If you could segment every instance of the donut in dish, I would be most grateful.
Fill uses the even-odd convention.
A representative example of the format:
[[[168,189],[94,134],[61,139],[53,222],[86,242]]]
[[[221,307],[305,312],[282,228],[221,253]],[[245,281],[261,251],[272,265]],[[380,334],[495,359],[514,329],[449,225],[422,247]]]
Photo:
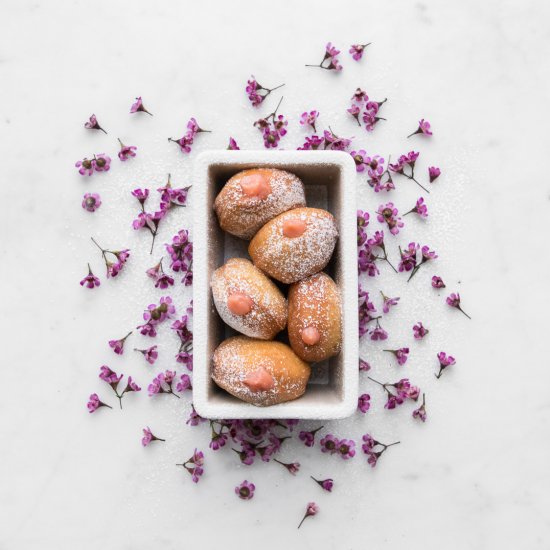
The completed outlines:
[[[280,214],[262,227],[250,242],[248,250],[250,256],[257,267],[275,279],[284,283],[293,283],[323,270],[331,258],[338,236],[338,232],[334,217],[328,211],[314,208],[297,208]]]
[[[289,313],[288,324],[288,332],[290,344],[296,355],[303,360],[309,362],[319,362],[334,356],[340,352],[342,343],[342,314],[340,293],[338,287],[331,277],[321,272],[295,283],[290,286],[288,298]]]
[[[216,384],[239,399],[257,406],[268,406],[296,399],[302,395],[305,391],[311,370],[309,365],[296,356],[289,346],[281,342],[258,340],[242,336],[236,336],[223,341],[214,352],[211,376]]]
[[[239,258],[232,258],[214,272],[210,282],[215,306],[220,316],[224,322],[237,331],[247,336],[260,339],[269,340],[286,327],[288,315],[287,301],[277,286],[247,259]]]
[[[257,168],[240,172],[229,179],[214,201],[214,209],[217,215],[221,228],[226,232],[249,241],[262,226],[277,215],[294,208],[305,206],[306,202],[303,183],[298,177],[291,173],[282,170],[267,168]]]

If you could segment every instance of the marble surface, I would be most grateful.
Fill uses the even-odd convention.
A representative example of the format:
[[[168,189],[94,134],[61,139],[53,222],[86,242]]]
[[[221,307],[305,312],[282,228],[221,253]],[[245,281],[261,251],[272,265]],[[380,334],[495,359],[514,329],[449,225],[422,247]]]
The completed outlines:
[[[2,295],[0,546],[3,550],[44,548],[121,549],[242,546],[321,548],[399,548],[424,549],[547,548],[550,535],[549,507],[550,459],[547,338],[548,277],[546,256],[550,189],[542,162],[548,150],[550,77],[549,4],[541,1],[349,2],[337,5],[324,1],[265,5],[247,1],[203,3],[161,2],[49,2],[4,0],[0,6],[0,149],[3,195],[0,239]],[[239,465],[229,450],[216,455],[208,449],[208,429],[184,426],[190,399],[149,399],[145,393],[127,397],[124,410],[102,410],[90,416],[84,406],[91,391],[115,404],[96,372],[103,362],[134,376],[143,387],[160,368],[172,367],[173,338],[166,330],[159,340],[160,360],[152,369],[130,350],[144,340],[134,336],[124,357],[114,357],[106,342],[134,328],[149,301],[160,296],[146,279],[143,270],[151,265],[147,237],[129,227],[136,208],[128,193],[135,186],[158,187],[170,171],[176,184],[188,184],[197,151],[225,147],[229,134],[248,150],[262,147],[258,131],[251,126],[258,114],[248,105],[242,88],[251,73],[268,86],[285,82],[282,111],[292,120],[283,147],[295,148],[305,136],[296,119],[304,109],[319,108],[322,122],[373,153],[398,154],[412,146],[421,150],[420,170],[437,163],[444,172],[427,200],[432,213],[426,223],[411,219],[389,253],[395,258],[397,244],[413,239],[429,243],[441,254],[433,270],[425,269],[409,285],[386,269],[368,288],[402,296],[386,324],[392,345],[411,345],[411,362],[399,370],[376,345],[361,344],[376,376],[391,379],[405,373],[428,393],[429,418],[424,426],[412,421],[410,406],[385,412],[381,393],[363,377],[360,388],[373,396],[373,410],[363,416],[326,424],[326,430],[357,439],[367,430],[383,441],[401,440],[372,471],[360,454],[347,463],[291,441],[280,456],[303,464],[295,479],[276,464]],[[132,248],[130,267],[118,280],[104,282],[96,293],[78,286],[88,261],[102,274],[100,258],[88,239],[93,235],[107,246]],[[376,98],[389,97],[380,126],[369,136],[344,113],[350,94],[360,85]],[[123,165],[115,158],[111,173],[83,180],[72,166],[82,156],[106,151],[116,156],[116,137],[139,147],[139,157]],[[374,42],[359,64],[343,53],[344,72],[338,75],[302,66],[318,60],[328,39],[344,49],[357,40]],[[166,138],[180,136],[190,115],[214,133],[200,137],[192,154],[184,157]],[[428,287],[433,271],[443,276],[451,290],[459,290],[472,322],[444,305],[444,295]],[[173,464],[187,458],[196,445],[206,451],[206,474],[197,486]],[[156,253],[178,228],[191,226],[192,196],[188,210],[173,215],[160,233]],[[432,140],[404,139],[422,116],[431,120],[436,135]],[[443,349],[456,356],[458,364],[435,381],[435,353]],[[257,494],[251,502],[238,501],[232,488],[245,478],[257,483]],[[85,191],[100,192],[105,204],[92,216],[79,206]],[[372,211],[382,201],[359,179],[359,206]],[[404,209],[420,194],[403,181],[393,198]],[[141,448],[141,428],[147,424],[168,442]],[[420,319],[433,331],[421,345],[412,342],[410,326]],[[129,116],[128,108],[136,95],[142,95],[154,116]],[[317,500],[322,512],[296,530],[307,501]],[[88,133],[81,126],[93,111],[110,134]],[[308,475],[334,477],[334,493],[324,495]],[[182,310],[191,294],[178,289],[175,301]],[[274,93],[260,113],[274,106],[279,95]]]

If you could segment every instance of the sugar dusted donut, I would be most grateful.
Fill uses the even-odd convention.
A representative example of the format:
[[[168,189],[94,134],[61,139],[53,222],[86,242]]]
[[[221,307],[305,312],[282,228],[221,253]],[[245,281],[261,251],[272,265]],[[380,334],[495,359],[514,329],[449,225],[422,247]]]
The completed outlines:
[[[288,332],[291,347],[298,357],[307,362],[319,362],[334,356],[340,352],[342,341],[341,299],[339,290],[335,282],[326,273],[317,273],[290,286],[288,298],[289,311]]]
[[[211,376],[216,384],[239,399],[258,406],[268,406],[296,399],[304,394],[311,370],[309,365],[296,356],[289,346],[277,341],[269,341],[257,340],[241,336],[236,336],[223,341],[214,352]]]
[[[324,269],[330,259],[334,249],[338,235],[336,224],[333,216],[328,211],[312,208],[297,208],[283,213],[273,219],[260,229],[250,243],[248,251],[255,265],[270,276],[284,283],[292,283],[314,274]]]
[[[222,229],[238,237],[248,240],[266,223],[279,214],[291,209],[306,205],[303,183],[298,177],[291,173],[277,169],[259,168],[242,171],[235,175],[228,181],[215,199],[214,208]]]
[[[287,301],[277,286],[248,260],[241,258],[232,258],[214,272],[211,279],[211,285],[214,302],[217,310],[222,320],[237,331],[250,337],[268,340],[273,338],[279,332],[285,328],[288,314]]]

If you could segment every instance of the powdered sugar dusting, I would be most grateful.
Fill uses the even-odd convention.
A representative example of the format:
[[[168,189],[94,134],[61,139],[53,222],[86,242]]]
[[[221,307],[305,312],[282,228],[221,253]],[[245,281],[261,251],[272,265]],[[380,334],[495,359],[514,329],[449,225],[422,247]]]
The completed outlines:
[[[263,339],[271,339],[286,326],[288,314],[287,301],[277,287],[258,269],[248,260],[240,258],[233,258],[214,272],[211,281],[211,285],[215,306],[220,316],[224,322],[239,332],[251,337]],[[228,296],[236,292],[244,293],[252,299],[253,303],[251,311],[245,315],[236,315],[230,311],[227,305]]]
[[[304,393],[310,372],[310,367],[304,362],[297,358],[290,348],[281,342],[253,340],[242,336],[236,336],[228,339],[221,343],[213,354],[212,379],[221,387],[239,399],[258,406],[267,406],[295,399]],[[263,368],[274,378],[274,385],[272,389],[261,391],[251,391],[244,383],[245,376],[259,368]]]
[[[243,239],[251,239],[262,226],[277,215],[291,209],[306,205],[304,189],[302,181],[295,175],[285,171],[276,169],[255,169],[242,171],[235,175],[229,180],[215,200],[214,207],[222,229]],[[271,192],[264,200],[249,196],[244,193],[241,187],[242,178],[254,173],[260,173],[269,178]]]
[[[251,242],[249,252],[255,265],[279,281],[286,283],[292,283],[323,270],[331,258],[338,236],[338,232],[334,218],[328,211],[311,208],[299,208],[285,212],[266,224],[262,230]],[[299,219],[305,221],[307,226],[305,231],[300,237],[288,238],[283,236],[283,226],[286,219]]]

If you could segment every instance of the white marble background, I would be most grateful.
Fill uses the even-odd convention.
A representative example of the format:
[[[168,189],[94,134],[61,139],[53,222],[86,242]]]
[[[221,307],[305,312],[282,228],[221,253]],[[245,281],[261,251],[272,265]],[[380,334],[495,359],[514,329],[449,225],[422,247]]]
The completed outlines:
[[[547,169],[550,81],[550,7],[545,1],[299,2],[58,2],[3,0],[0,6],[0,146],[2,197],[0,244],[2,294],[0,381],[0,549],[48,548],[114,549],[254,547],[433,549],[548,548],[550,534],[550,460],[547,333],[548,283],[547,244],[550,198]],[[169,367],[174,341],[167,332],[160,339],[161,359],[153,369],[129,350],[143,341],[135,336],[123,358],[115,357],[105,343],[136,326],[142,307],[158,296],[142,272],[153,263],[146,251],[146,236],[129,228],[135,208],[128,193],[135,185],[156,187],[170,170],[176,183],[188,184],[195,152],[225,146],[231,133],[243,148],[261,148],[259,133],[250,125],[258,115],[248,104],[242,88],[251,72],[268,86],[286,82],[282,111],[291,118],[291,130],[282,145],[293,149],[304,137],[296,118],[305,109],[319,108],[322,121],[374,153],[397,154],[414,144],[421,152],[420,170],[437,163],[444,173],[427,199],[432,214],[426,224],[411,219],[398,243],[416,238],[431,243],[441,254],[437,264],[408,285],[385,270],[371,288],[403,296],[387,325],[394,345],[411,344],[411,362],[399,372],[376,347],[364,346],[378,376],[390,379],[404,372],[428,392],[429,421],[421,426],[410,418],[411,407],[384,412],[380,393],[363,379],[360,387],[373,395],[374,410],[363,416],[326,426],[337,434],[357,437],[369,430],[382,441],[401,440],[372,471],[359,453],[350,463],[291,442],[281,457],[303,463],[295,480],[276,464],[238,465],[230,450],[216,456],[207,449],[208,429],[185,427],[189,399],[149,399],[145,393],[127,397],[124,411],[103,409],[91,417],[84,406],[92,391],[115,405],[96,373],[102,362],[135,376],[144,388],[159,368]],[[88,260],[102,274],[100,258],[88,240],[92,234],[110,247],[130,246],[133,254],[126,273],[91,293],[78,286]],[[356,128],[345,113],[348,97],[360,85],[376,98],[388,96],[383,122],[371,136]],[[106,151],[116,157],[116,137],[139,147],[138,157],[123,166],[115,157],[111,173],[83,180],[72,166],[82,155]],[[344,71],[340,76],[302,67],[318,60],[328,39],[345,50],[352,42],[373,41],[361,64],[343,53]],[[442,275],[452,290],[459,290],[473,322],[450,310],[427,284],[433,271]],[[215,133],[200,137],[193,154],[185,158],[166,137],[179,137],[190,115]],[[197,486],[173,464],[187,458],[195,445],[207,451],[206,474]],[[456,356],[459,363],[436,383],[434,354],[442,348]],[[403,139],[421,116],[431,120],[436,134],[432,141]],[[192,210],[172,218],[159,237],[159,245],[191,221]],[[99,191],[105,204],[92,216],[79,206],[84,191]],[[238,501],[232,488],[245,477],[258,485],[254,501]],[[410,328],[420,318],[433,331],[422,345],[412,343]],[[141,428],[148,423],[167,443],[141,448]],[[393,198],[405,209],[419,194],[403,181]],[[134,96],[142,94],[154,117],[127,114]],[[308,500],[317,500],[322,512],[295,530]],[[325,494],[307,477],[312,474],[336,479],[333,494]],[[81,125],[93,111],[110,134],[86,132]],[[358,206],[373,209],[381,202],[362,182]],[[190,289],[176,299],[182,310]]]

